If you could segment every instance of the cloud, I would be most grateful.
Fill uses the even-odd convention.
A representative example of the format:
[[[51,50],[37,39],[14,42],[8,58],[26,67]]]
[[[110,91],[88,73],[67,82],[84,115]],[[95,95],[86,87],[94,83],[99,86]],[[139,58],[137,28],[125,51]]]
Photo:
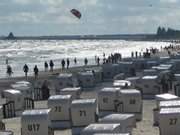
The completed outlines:
[[[97,6],[98,0],[81,0],[80,3],[80,7],[84,7],[93,6]]]
[[[61,16],[57,18],[56,18],[55,22],[61,24],[78,24],[79,22],[80,21],[75,18],[67,16]]]
[[[30,0],[13,0],[14,3],[23,4],[28,4],[33,1]]]
[[[63,0],[40,0],[40,3],[43,4],[47,5],[48,6],[58,7],[59,6],[63,3]]]
[[[179,1],[177,0],[160,0],[160,2],[167,3],[177,3]]]
[[[53,6],[57,6],[63,3],[63,0],[11,0],[15,3],[24,5],[33,4],[39,4],[42,5],[40,4],[44,5]]]
[[[7,23],[11,24],[16,23],[40,23],[41,21],[41,16],[29,13],[23,12],[19,13],[15,13],[10,16],[1,16],[0,19],[0,23]]]
[[[93,34],[130,33],[154,32],[159,25],[171,27],[176,28],[180,28],[178,20],[180,20],[180,8],[174,8],[170,9],[165,7],[172,7],[176,5],[175,2],[178,2],[178,0],[161,0],[155,1],[145,0],[135,0],[131,1],[115,0],[111,1],[107,0],[10,0],[11,2],[5,0],[1,0],[4,1],[0,3],[0,28],[3,28],[3,31],[0,31],[1,33],[11,28],[22,33],[27,33],[26,32],[35,34],[40,33],[50,35],[55,33],[66,34]],[[71,8],[76,8],[82,13],[82,17],[80,20],[73,16],[70,12]],[[147,6],[149,5],[148,1],[154,6],[151,7]]]
[[[141,25],[147,23],[147,19],[148,21],[147,17],[139,15],[135,16],[127,16],[126,18],[126,16],[122,18],[122,21],[124,21],[128,24],[136,24]]]

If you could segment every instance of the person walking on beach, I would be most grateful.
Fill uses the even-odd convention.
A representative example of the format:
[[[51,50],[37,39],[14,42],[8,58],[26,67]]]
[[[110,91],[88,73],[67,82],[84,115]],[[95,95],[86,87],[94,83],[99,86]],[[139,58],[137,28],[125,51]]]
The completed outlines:
[[[95,63],[97,63],[97,56],[95,54]]]
[[[136,50],[135,55],[136,59],[138,56],[138,52]]]
[[[103,51],[103,58],[105,58],[105,53]]]
[[[131,58],[134,58],[134,52],[132,50],[131,54]]]
[[[65,60],[63,58],[61,62],[62,67],[63,71],[65,67]]]
[[[49,71],[48,70],[48,64],[46,60],[44,64],[45,72]]]
[[[50,71],[54,72],[53,71],[54,64],[52,60],[51,59],[49,63],[50,67]]]
[[[77,60],[75,56],[74,61],[75,66],[77,64]]]
[[[37,66],[38,65],[35,65],[34,70],[35,79],[37,79],[39,70]]]
[[[12,71],[12,67],[9,65],[7,65],[7,73],[9,77],[11,76],[13,72]]]
[[[84,63],[86,67],[88,63],[88,59],[86,58],[85,57],[84,62]]]
[[[27,74],[29,70],[29,68],[26,63],[23,68],[24,74],[25,72],[25,76],[27,79]]]
[[[67,69],[69,69],[70,61],[68,57],[66,61],[67,63]]]
[[[97,65],[100,65],[100,59],[101,58],[97,57]]]

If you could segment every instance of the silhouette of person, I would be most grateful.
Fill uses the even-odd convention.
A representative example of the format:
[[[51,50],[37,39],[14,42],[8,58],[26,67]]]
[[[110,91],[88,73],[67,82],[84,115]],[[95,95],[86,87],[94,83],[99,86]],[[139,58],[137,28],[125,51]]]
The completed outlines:
[[[126,81],[124,88],[128,88],[128,83]]]
[[[135,55],[136,59],[138,56],[138,52],[136,50]]]
[[[44,64],[45,71],[48,71],[48,64],[46,60]]]
[[[38,74],[39,70],[37,66],[38,65],[35,65],[34,70],[35,80],[38,76]]]
[[[74,60],[74,64],[77,64],[77,60],[75,56]]]
[[[105,53],[103,51],[103,56],[105,59]]]
[[[100,65],[100,58],[98,56],[97,60],[97,64]]]
[[[54,64],[52,60],[51,59],[49,63],[50,67],[50,71],[54,72],[53,71]]]
[[[50,94],[49,90],[50,91],[49,87],[48,89],[48,84],[46,83],[49,83],[45,80],[43,83],[43,84],[41,88],[42,92],[42,96],[43,100],[47,100],[49,98]]]
[[[12,67],[9,65],[7,65],[7,73],[9,77],[11,76],[13,72],[12,71]]]
[[[23,68],[24,74],[25,72],[25,76],[27,79],[27,74],[29,70],[29,68],[26,63]]]
[[[84,60],[84,64],[87,65],[88,63],[88,59],[86,57]]]
[[[63,58],[61,62],[62,68],[63,70],[65,67],[65,60]]]
[[[67,61],[67,68],[68,70],[70,63],[70,61],[67,57],[66,63]]]
[[[131,57],[134,58],[134,52],[132,50],[131,55]]]

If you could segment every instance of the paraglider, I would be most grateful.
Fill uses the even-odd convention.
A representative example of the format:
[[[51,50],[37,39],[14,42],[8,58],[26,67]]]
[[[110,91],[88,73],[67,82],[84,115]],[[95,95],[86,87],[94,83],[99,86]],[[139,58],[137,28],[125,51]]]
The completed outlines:
[[[81,14],[78,10],[74,9],[72,9],[71,12],[73,15],[80,19],[82,15]]]

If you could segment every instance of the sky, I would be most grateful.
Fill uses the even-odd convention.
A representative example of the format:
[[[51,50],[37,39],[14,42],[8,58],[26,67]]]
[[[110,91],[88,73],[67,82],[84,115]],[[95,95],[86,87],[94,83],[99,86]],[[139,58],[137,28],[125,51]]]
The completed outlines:
[[[180,0],[0,0],[0,35],[8,35],[9,32],[13,32],[14,35],[23,36],[62,35],[87,35],[91,34],[95,35],[104,34],[125,34],[148,33],[155,33],[158,26],[170,27],[176,29],[180,29]],[[71,14],[70,10],[75,8],[79,10],[82,14],[82,18],[80,20]]]

